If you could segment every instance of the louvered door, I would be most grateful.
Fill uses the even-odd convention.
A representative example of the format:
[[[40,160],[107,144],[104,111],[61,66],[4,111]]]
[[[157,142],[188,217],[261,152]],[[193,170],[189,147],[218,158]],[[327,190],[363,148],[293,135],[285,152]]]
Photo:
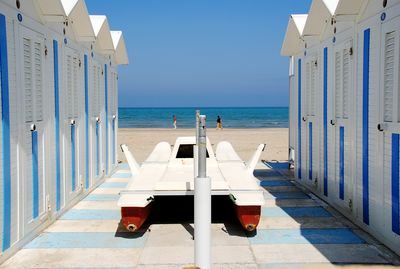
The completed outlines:
[[[95,180],[101,176],[101,169],[102,171],[101,162],[102,154],[101,131],[101,101],[100,94],[102,82],[101,81],[102,74],[101,73],[101,65],[94,60],[92,60],[91,70],[90,105],[91,116],[90,119],[91,139],[92,141],[91,146],[92,174],[92,178]]]
[[[319,109],[318,102],[321,90],[319,86],[319,70],[317,57],[310,57],[306,60],[305,65],[304,80],[305,80],[303,109],[303,124],[302,128],[303,132],[302,138],[304,147],[303,150],[303,176],[306,180],[305,182],[312,187],[317,187],[317,183],[319,174],[319,167],[318,163],[320,158],[318,153],[319,141]]]
[[[79,142],[81,127],[79,116],[83,108],[83,94],[82,87],[83,83],[82,68],[80,56],[77,50],[69,47],[65,47],[64,66],[64,79],[63,95],[65,99],[63,112],[63,128],[64,132],[63,141],[63,156],[65,188],[65,198],[69,200],[73,199],[82,188],[79,165],[81,158],[79,152],[80,151]]]
[[[333,128],[331,129],[334,142],[332,150],[334,155],[334,165],[332,182],[334,182],[332,197],[337,204],[346,210],[351,211],[353,206],[354,199],[353,194],[354,177],[353,172],[354,161],[352,157],[354,149],[354,139],[352,139],[354,133],[354,129],[352,123],[354,119],[353,114],[354,91],[353,52],[353,40],[348,40],[335,44],[334,51],[334,70],[333,74],[334,106],[334,117],[331,121]]]
[[[28,232],[36,228],[47,217],[46,212],[46,205],[47,185],[44,171],[45,147],[46,140],[45,133],[45,117],[44,84],[44,37],[40,34],[23,27],[20,28],[21,81],[21,91],[20,95],[22,99],[20,134],[20,157],[21,163],[20,170],[23,194],[23,212],[24,232]]]
[[[380,114],[380,123],[377,127],[379,131],[380,150],[379,151],[381,155],[380,162],[383,168],[383,179],[384,193],[383,197],[385,206],[384,217],[385,215],[385,223],[391,236],[400,236],[400,204],[399,199],[400,195],[399,178],[400,170],[399,159],[400,145],[399,147],[400,129],[400,67],[400,17],[382,24],[381,49],[381,67]]]

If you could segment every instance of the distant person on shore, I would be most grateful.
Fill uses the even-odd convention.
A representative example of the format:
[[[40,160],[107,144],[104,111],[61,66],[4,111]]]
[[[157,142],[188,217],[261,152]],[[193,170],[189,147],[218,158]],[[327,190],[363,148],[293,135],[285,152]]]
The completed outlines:
[[[216,128],[218,131],[218,129],[222,130],[223,129],[222,124],[222,120],[220,116],[218,115],[216,122],[217,122],[217,126]]]
[[[177,127],[177,120],[176,115],[173,115],[173,124],[175,130]]]

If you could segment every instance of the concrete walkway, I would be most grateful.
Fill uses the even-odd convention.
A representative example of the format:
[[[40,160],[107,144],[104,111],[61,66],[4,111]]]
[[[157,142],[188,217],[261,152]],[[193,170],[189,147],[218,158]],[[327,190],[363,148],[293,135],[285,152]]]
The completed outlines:
[[[262,211],[262,219],[256,234],[248,235],[243,232],[235,217],[215,221],[212,225],[212,248],[213,268],[282,268],[299,267],[308,265],[355,264],[399,264],[399,258],[373,238],[360,230],[335,211],[318,200],[303,192],[292,183],[289,174],[285,175],[284,170],[262,169],[255,172],[260,181],[260,185],[264,187],[266,203]],[[119,191],[125,187],[131,175],[126,165],[121,165],[118,171],[83,200],[65,214],[57,221],[5,263],[0,268],[160,268],[182,268],[193,264],[193,223],[179,217],[175,219],[174,214],[164,214],[169,218],[163,219],[165,208],[156,210],[153,215],[160,214],[150,218],[146,226],[138,233],[126,233],[119,225],[120,213],[116,203]],[[186,207],[182,205],[177,207],[169,207],[177,210]],[[224,205],[227,213],[230,206]]]

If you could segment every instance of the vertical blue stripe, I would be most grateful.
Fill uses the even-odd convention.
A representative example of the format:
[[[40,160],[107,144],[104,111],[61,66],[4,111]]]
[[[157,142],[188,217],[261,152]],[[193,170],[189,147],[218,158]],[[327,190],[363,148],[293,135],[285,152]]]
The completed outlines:
[[[71,125],[71,178],[72,192],[74,192],[76,188],[76,162],[75,157],[76,153],[75,146],[75,125]]]
[[[345,151],[344,150],[344,127],[340,127],[340,152],[339,168],[340,172],[339,174],[340,178],[339,183],[339,196],[341,200],[344,200],[344,158]]]
[[[302,176],[301,169],[301,123],[302,125],[301,118],[301,78],[302,74],[301,69],[301,59],[299,59],[298,62],[298,152],[297,156],[298,162],[298,177],[300,180]]]
[[[369,82],[370,46],[370,29],[366,29],[364,32],[363,60],[363,114],[362,119],[363,123],[362,138],[362,149],[363,155],[362,159],[363,175],[362,181],[363,191],[363,219],[364,223],[369,225],[369,161]]]
[[[53,47],[54,69],[54,87],[55,109],[55,138],[56,160],[56,211],[60,210],[61,206],[61,195],[60,190],[61,186],[60,157],[60,134],[59,111],[59,85],[58,62],[58,42],[55,40],[53,40]]]
[[[11,174],[10,151],[10,124],[9,101],[8,65],[7,50],[6,20],[4,15],[0,13],[0,65],[1,93],[2,115],[2,156],[3,161],[2,164],[3,171],[2,175],[3,179],[3,237],[2,247],[3,251],[7,250],[10,246],[11,220]]]
[[[106,152],[106,174],[108,174],[109,156],[109,142],[108,123],[108,75],[107,64],[104,65],[105,75],[105,136],[106,144],[105,142]]]
[[[112,144],[113,142],[112,149],[112,163],[115,164],[115,142],[116,144],[115,138],[116,134],[115,136],[115,129],[116,119],[113,119],[112,126]]]
[[[99,174],[99,157],[100,153],[99,150],[100,152],[99,145],[99,123],[100,122],[96,121],[95,133],[96,137],[96,176],[100,175]]]
[[[400,134],[392,134],[392,190],[392,231],[400,236],[400,203],[399,196],[400,188],[399,179],[399,152],[400,148],[399,141]]]
[[[324,64],[323,71],[324,75],[323,82],[323,132],[324,142],[323,140],[324,146],[323,150],[324,158],[324,195],[328,197],[328,134],[327,125],[328,117],[327,113],[328,95],[328,49],[326,46],[324,49]]]
[[[39,215],[39,184],[38,163],[38,135],[37,131],[33,131],[31,132],[32,154],[32,200],[33,217],[34,219],[38,217]]]
[[[89,186],[89,134],[89,110],[88,112],[89,104],[89,96],[88,92],[89,88],[88,81],[88,57],[85,53],[84,58],[84,81],[85,101],[85,130],[86,128],[85,137],[85,158],[86,166],[85,181],[85,185],[87,189]]]
[[[312,180],[312,176],[313,158],[313,136],[312,132],[313,128],[312,122],[309,122],[309,179]]]

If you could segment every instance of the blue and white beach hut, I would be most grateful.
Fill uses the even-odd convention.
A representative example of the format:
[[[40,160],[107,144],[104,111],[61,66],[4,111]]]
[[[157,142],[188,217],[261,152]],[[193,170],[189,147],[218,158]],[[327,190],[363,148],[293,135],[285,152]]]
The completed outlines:
[[[0,260],[4,260],[70,207],[101,181],[102,177],[109,175],[116,166],[117,98],[117,65],[128,63],[126,50],[122,35],[117,39],[113,39],[105,16],[89,17],[84,0],[30,0],[22,1],[0,0],[0,110],[1,114],[0,135],[1,142],[0,151],[0,228],[1,255]],[[93,131],[93,116],[95,103],[101,125],[98,130],[102,151],[98,164],[94,160],[92,148],[97,143]],[[98,67],[95,80],[92,72],[94,66]],[[93,172],[97,164],[99,170],[98,176]]]

